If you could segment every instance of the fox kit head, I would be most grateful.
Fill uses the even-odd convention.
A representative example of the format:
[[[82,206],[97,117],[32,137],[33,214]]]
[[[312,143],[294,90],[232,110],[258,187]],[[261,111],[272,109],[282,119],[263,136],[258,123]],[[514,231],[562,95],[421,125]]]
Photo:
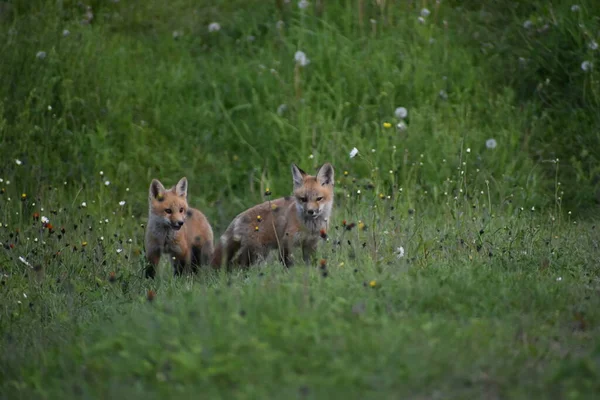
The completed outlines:
[[[160,224],[167,228],[169,227],[177,231],[182,227],[185,221],[188,209],[187,198],[187,189],[188,185],[187,180],[184,176],[175,186],[168,190],[156,179],[152,180],[149,190],[150,217],[155,219]]]
[[[299,216],[306,221],[316,220],[320,218],[328,219],[330,215],[333,203],[334,170],[331,164],[327,163],[319,168],[316,176],[312,176],[307,174],[296,165],[292,163],[292,172],[294,187],[294,195]]]

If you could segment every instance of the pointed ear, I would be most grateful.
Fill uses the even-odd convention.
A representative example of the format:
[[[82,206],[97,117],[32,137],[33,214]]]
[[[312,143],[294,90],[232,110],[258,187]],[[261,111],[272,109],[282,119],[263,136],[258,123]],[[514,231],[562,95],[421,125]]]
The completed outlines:
[[[294,187],[295,188],[297,188],[303,185],[303,179],[306,174],[304,171],[299,168],[296,164],[292,164],[291,166],[293,179]]]
[[[150,186],[149,191],[149,197],[153,199],[157,199],[158,198],[160,194],[164,193],[166,191],[165,188],[159,180],[155,179],[153,179]]]
[[[187,197],[188,182],[186,177],[183,177],[177,184],[175,188],[175,193],[179,196],[183,197]]]
[[[322,186],[327,185],[333,185],[334,183],[334,170],[331,164],[330,163],[326,163],[319,168],[317,175],[317,179],[318,181]]]

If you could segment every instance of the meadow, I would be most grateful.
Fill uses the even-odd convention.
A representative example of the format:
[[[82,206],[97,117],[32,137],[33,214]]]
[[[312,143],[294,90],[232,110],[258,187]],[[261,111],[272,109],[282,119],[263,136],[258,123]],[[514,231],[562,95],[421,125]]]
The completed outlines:
[[[594,1],[469,2],[453,1],[250,1],[0,0],[0,399],[128,398],[227,398],[592,399],[600,393],[600,254],[598,229],[600,194],[600,4]],[[166,257],[155,280],[145,279],[143,235],[148,214],[148,186],[154,177],[170,187],[185,175],[189,182],[189,203],[205,212],[218,238],[235,215],[262,200],[292,193],[291,162],[312,173],[326,161],[335,167],[335,206],[331,229],[320,245],[315,265],[284,268],[273,258],[248,270],[203,270],[195,276],[174,277]]]

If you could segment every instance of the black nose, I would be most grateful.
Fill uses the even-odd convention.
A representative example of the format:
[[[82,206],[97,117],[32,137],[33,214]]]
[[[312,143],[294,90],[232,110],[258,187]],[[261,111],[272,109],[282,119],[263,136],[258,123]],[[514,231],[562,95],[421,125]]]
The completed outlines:
[[[184,221],[179,221],[177,222],[178,226],[182,226],[184,223]]]
[[[307,211],[309,215],[313,215],[315,214],[315,210],[310,209],[308,210]]]

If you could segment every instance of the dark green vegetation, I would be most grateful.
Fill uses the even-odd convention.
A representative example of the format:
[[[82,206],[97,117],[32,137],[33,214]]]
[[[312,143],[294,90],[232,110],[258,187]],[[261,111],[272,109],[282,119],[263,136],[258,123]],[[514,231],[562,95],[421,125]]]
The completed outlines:
[[[302,11],[297,2],[89,1],[0,1],[0,157],[0,398],[344,398],[593,398],[600,390],[600,255],[597,216],[600,136],[598,38],[600,7],[596,2],[516,2],[509,6],[495,2],[313,1]],[[276,262],[229,274],[204,270],[199,276],[174,279],[165,259],[157,280],[141,279],[148,185],[154,176],[170,186],[185,175],[190,183],[190,204],[205,211],[218,237],[235,214],[263,199],[267,187],[278,197],[291,193],[290,162],[310,171],[327,160],[336,167],[336,204],[333,226],[314,266],[285,270]],[[301,67],[293,58],[300,49],[311,62]],[[407,108],[407,118],[395,114],[397,106]],[[208,31],[212,22],[220,23],[220,30]]]

